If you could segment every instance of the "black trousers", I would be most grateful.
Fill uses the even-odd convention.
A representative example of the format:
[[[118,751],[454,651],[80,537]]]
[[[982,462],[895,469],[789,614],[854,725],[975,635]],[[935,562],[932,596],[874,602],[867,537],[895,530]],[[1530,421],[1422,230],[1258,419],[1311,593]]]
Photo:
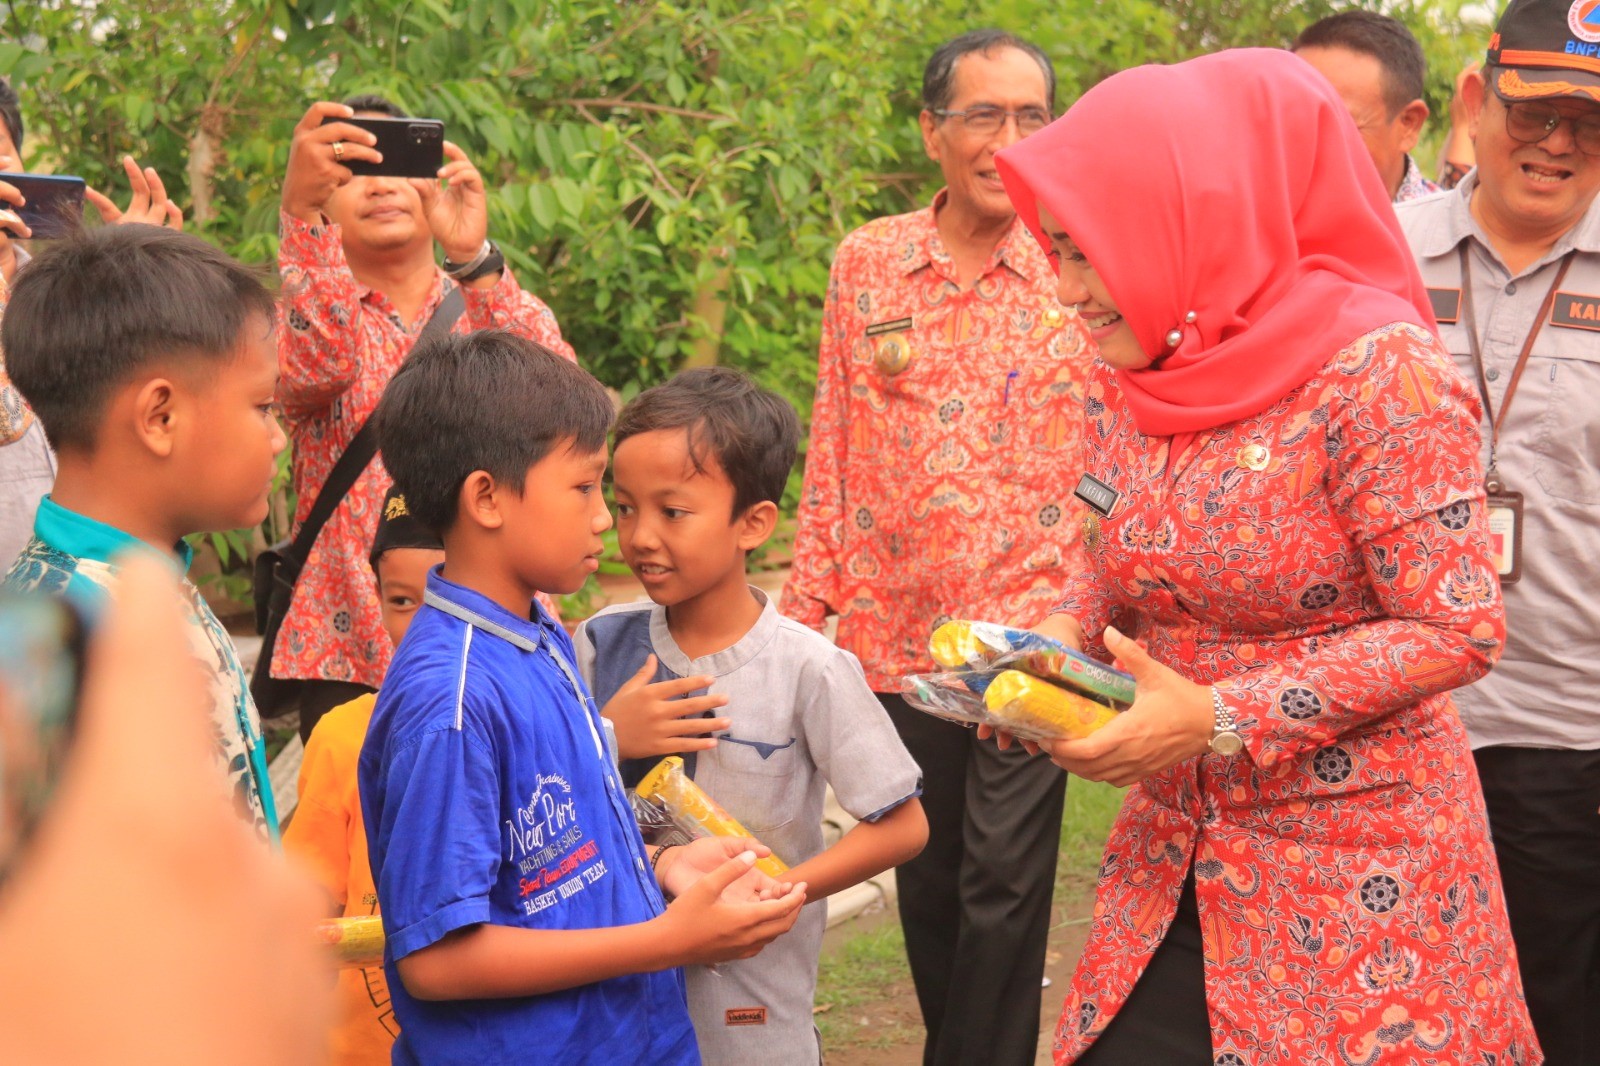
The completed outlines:
[[[303,743],[308,741],[312,730],[321,717],[330,710],[362,695],[376,691],[369,686],[352,682],[324,680],[303,680],[296,682],[299,701],[299,734]]]
[[[1042,978],[1067,775],[1042,756],[1029,756],[1018,747],[1002,753],[992,741],[979,741],[973,731],[911,709],[897,694],[878,695],[923,774],[922,803],[929,822],[929,841],[922,854],[897,868],[899,908],[909,962],[927,1034],[923,1059],[926,1066],[1033,1066],[1038,1041]]]
[[[1124,1005],[1087,1051],[1075,1061],[1077,1066],[1213,1066],[1213,1056],[1209,1018],[1205,997],[1203,945],[1192,866],[1172,925]]]
[[[1492,746],[1475,751],[1530,1015],[1548,1066],[1600,1066],[1600,751]]]

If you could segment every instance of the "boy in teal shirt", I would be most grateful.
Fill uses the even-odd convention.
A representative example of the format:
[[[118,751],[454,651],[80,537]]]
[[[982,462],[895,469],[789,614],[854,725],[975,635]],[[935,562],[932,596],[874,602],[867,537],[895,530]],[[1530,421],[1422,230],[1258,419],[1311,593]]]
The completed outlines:
[[[272,409],[278,374],[273,338],[274,301],[255,273],[196,237],[150,225],[106,227],[47,249],[17,276],[0,333],[8,371],[59,455],[54,491],[41,502],[31,538],[4,581],[11,588],[66,595],[92,607],[115,580],[117,560],[131,552],[154,552],[187,571],[193,554],[183,539],[187,534],[252,526],[264,520],[276,457],[287,444]],[[233,642],[191,581],[182,581],[190,650],[206,666],[216,755],[239,811],[264,839],[277,840],[278,830],[257,714]]]

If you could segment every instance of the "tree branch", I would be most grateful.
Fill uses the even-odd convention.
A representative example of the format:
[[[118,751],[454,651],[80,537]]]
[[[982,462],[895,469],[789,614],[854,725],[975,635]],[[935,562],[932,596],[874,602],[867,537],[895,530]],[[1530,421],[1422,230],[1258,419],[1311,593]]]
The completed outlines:
[[[681,108],[673,106],[648,102],[614,98],[572,98],[550,101],[554,105],[580,108],[635,109],[709,121],[736,120],[736,116]]]

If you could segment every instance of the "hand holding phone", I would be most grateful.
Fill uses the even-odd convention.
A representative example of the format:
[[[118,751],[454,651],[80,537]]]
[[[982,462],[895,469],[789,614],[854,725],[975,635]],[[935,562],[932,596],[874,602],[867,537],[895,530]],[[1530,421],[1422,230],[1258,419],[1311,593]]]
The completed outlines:
[[[282,209],[286,214],[313,225],[322,224],[322,208],[335,190],[352,179],[349,163],[381,163],[383,156],[374,146],[377,140],[375,135],[348,122],[354,115],[353,109],[339,103],[323,101],[312,104],[295,128],[281,198]]]
[[[335,124],[363,129],[372,134],[379,159],[375,161],[352,157],[343,161],[346,167],[356,176],[384,176],[414,178],[434,178],[443,164],[445,139],[443,123],[439,120],[362,115],[342,118],[328,117],[323,120],[324,125]]]
[[[14,269],[13,255],[10,245],[13,232],[24,240],[31,233],[17,212],[25,203],[25,198],[20,190],[9,182],[0,179],[0,252],[6,261],[5,270],[7,279]],[[0,171],[8,171],[13,164],[11,157],[0,155]]]
[[[81,227],[86,184],[82,177],[67,175],[52,175],[0,172],[0,181],[8,185],[22,197],[21,204],[13,199],[10,213],[15,215],[21,226],[0,214],[0,223],[11,238],[56,239],[70,235]]]
[[[487,198],[481,174],[458,145],[445,141],[442,148],[450,161],[430,177],[409,179],[417,190],[432,233],[447,258],[459,263],[467,262],[477,255],[487,238],[488,224]]]

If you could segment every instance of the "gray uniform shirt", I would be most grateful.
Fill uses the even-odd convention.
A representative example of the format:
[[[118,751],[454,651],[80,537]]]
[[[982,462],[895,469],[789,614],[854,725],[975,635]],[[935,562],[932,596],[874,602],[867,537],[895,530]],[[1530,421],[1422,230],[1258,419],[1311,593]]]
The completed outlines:
[[[1469,249],[1472,296],[1491,406],[1498,417],[1522,346],[1564,256],[1573,252],[1573,261],[1544,320],[1501,430],[1496,460],[1502,482],[1525,497],[1521,580],[1504,588],[1508,636],[1503,658],[1482,681],[1453,693],[1474,746],[1504,745],[1580,749],[1600,749],[1600,597],[1595,596],[1600,577],[1600,201],[1542,258],[1512,277],[1471,215],[1468,205],[1479,175],[1474,171],[1454,190],[1395,207],[1435,306],[1442,340],[1470,381],[1477,381],[1467,333],[1458,248],[1464,241]],[[1485,416],[1483,461],[1489,463],[1490,431]]]
[[[872,821],[920,793],[920,774],[853,656],[809,628],[779,614],[761,590],[751,589],[764,608],[755,626],[733,646],[711,655],[689,660],[668,631],[665,609],[648,602],[608,607],[581,625],[574,637],[580,671],[601,708],[654,652],[660,664],[654,680],[699,675],[714,676],[710,692],[727,694],[731,701],[719,713],[733,721],[715,749],[697,754],[692,773],[695,782],[791,867],[823,851],[822,816],[826,787],[831,784],[841,807],[859,820]],[[821,1053],[812,1018],[817,966],[826,917],[825,903],[806,904],[795,927],[752,959],[721,964],[715,974],[702,967],[686,968],[689,1005],[704,1061],[711,1066],[816,1066]]]

